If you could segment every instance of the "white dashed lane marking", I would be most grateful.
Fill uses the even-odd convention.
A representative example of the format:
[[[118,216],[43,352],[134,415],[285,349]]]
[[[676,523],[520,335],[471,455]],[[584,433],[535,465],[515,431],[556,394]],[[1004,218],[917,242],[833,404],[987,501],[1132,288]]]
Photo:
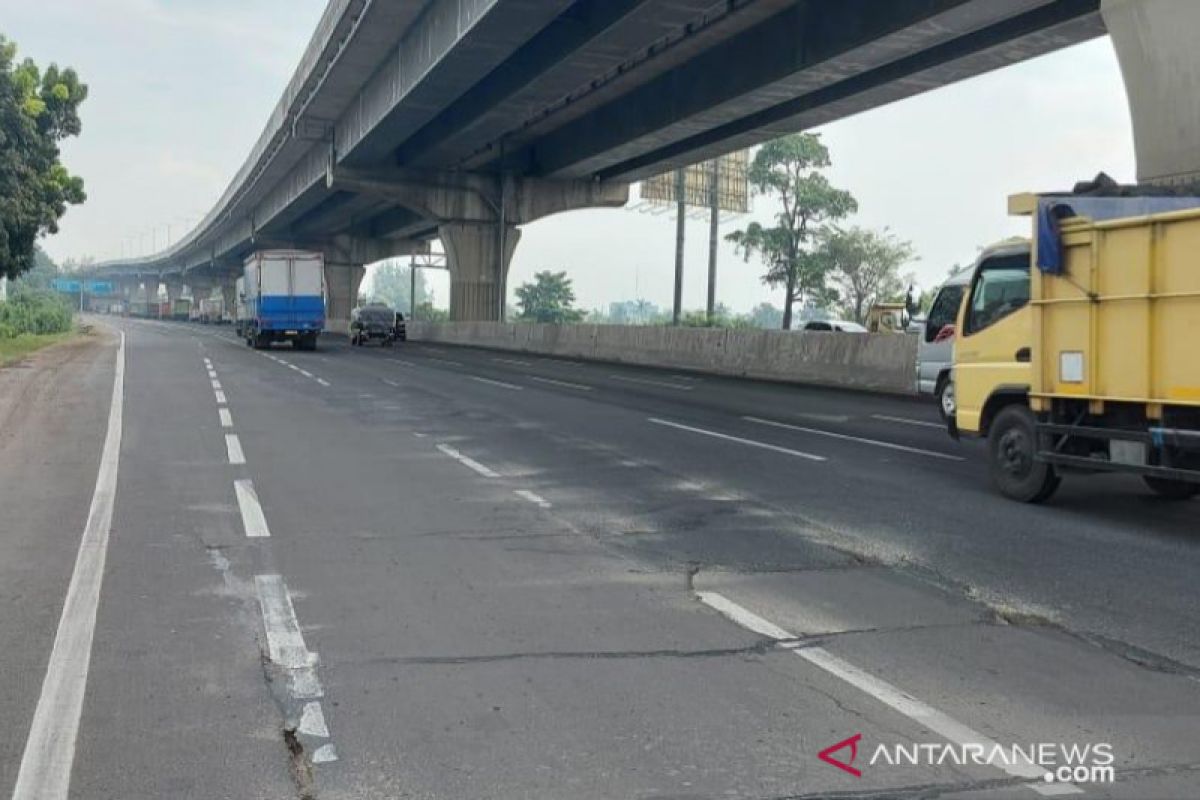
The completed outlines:
[[[534,492],[526,490],[514,490],[514,494],[524,499],[537,505],[542,508],[548,509],[552,507],[552,504],[544,498]]]
[[[233,424],[230,409],[222,407],[218,409],[220,423],[222,428],[229,428],[233,427]]]
[[[878,414],[872,414],[872,418],[878,420],[910,425],[926,427],[942,430],[946,430],[947,426],[945,424],[894,416]]]
[[[475,376],[468,376],[473,380],[486,384],[491,385],[510,390],[514,390],[519,391],[525,387],[501,381]]]
[[[245,456],[239,438],[236,434],[225,434],[225,441],[229,463],[233,465],[242,465],[246,463]]]
[[[847,441],[888,449],[952,461],[963,461],[965,458],[940,452],[902,445],[884,441],[838,433],[830,431],[799,426],[745,415],[742,419],[756,424]]]
[[[217,404],[223,405],[227,403],[226,394],[222,391],[215,391],[214,393]]]
[[[583,391],[592,391],[593,387],[587,385],[565,381],[539,377],[534,376],[530,376],[530,380],[546,384]]]
[[[237,479],[234,484],[237,500],[245,534],[249,538],[270,538],[270,532],[254,486],[252,481],[247,479]]]
[[[613,380],[637,384],[661,387],[682,391],[692,391],[695,387],[688,385],[681,385],[664,381],[628,377],[614,374],[610,374],[608,377]]]
[[[255,580],[268,647],[268,654],[272,662],[285,671],[288,677],[288,693],[292,700],[300,703],[297,733],[319,740],[330,739],[330,731],[319,700],[324,695],[316,670],[317,656],[309,650],[303,636],[289,591],[281,576],[274,574],[255,575]],[[312,763],[325,763],[335,761],[339,758],[332,742],[322,742],[313,749]]]
[[[499,473],[474,460],[448,445],[442,444],[438,444],[437,449],[446,455],[458,461],[482,476],[489,478],[495,478],[499,477]]]
[[[745,445],[818,462],[826,461],[826,457],[754,440],[752,440],[673,422],[657,418],[648,418],[651,423]]]

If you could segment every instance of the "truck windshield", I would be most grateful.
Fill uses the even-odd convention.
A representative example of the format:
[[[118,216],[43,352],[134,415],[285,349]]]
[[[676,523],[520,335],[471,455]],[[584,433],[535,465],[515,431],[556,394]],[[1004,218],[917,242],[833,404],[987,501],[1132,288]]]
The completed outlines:
[[[984,264],[974,286],[966,334],[970,334],[983,330],[1026,305],[1030,296],[1029,278],[1030,258],[1026,253],[1018,255],[999,257]]]

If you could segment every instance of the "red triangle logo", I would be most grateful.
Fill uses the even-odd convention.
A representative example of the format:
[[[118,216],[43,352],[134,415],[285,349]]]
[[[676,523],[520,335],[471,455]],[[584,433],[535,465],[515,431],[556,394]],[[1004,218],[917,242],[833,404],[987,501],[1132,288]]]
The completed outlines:
[[[857,777],[861,777],[861,771],[852,765],[857,756],[858,744],[862,737],[861,732],[834,744],[819,752],[817,757],[825,762]],[[847,747],[851,750],[848,761],[844,762],[832,756],[832,754]]]

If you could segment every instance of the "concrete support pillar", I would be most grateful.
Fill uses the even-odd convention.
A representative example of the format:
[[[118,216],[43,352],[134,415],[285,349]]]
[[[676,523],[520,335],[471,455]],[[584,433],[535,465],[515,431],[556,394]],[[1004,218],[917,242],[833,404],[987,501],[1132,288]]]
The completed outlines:
[[[235,319],[238,299],[235,280],[231,278],[224,282],[220,285],[223,301],[225,317],[229,319]]]
[[[1138,182],[1165,184],[1186,183],[1200,180],[1200,52],[1195,41],[1200,27],[1200,3],[1195,0],[1102,0],[1101,11],[1115,48],[1123,75],[1130,106],[1137,159]]]
[[[520,236],[520,230],[514,226],[505,226],[502,237],[499,225],[492,223],[448,223],[439,226],[439,234],[446,256],[451,279],[450,318],[456,321],[478,320],[489,321],[499,320],[509,265]],[[501,248],[503,238],[503,258],[498,258]]]
[[[356,307],[359,290],[365,273],[365,266],[358,264],[348,264],[332,263],[327,261],[325,265],[326,300],[326,319],[325,330],[348,335],[351,311]]]

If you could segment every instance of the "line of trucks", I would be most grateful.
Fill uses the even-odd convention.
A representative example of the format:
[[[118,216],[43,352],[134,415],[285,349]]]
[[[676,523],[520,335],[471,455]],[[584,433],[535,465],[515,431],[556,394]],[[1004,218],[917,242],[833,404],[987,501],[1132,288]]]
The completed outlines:
[[[243,276],[236,280],[236,307],[227,311],[223,297],[201,298],[197,303],[189,298],[178,298],[170,303],[134,301],[114,312],[150,318],[163,318],[213,324],[232,320],[238,335],[254,348],[262,349],[276,342],[290,342],[297,350],[316,350],[318,338],[326,325],[326,291],[323,253],[299,250],[269,250],[252,253],[243,264]],[[396,341],[406,339],[406,324],[402,314],[381,303],[373,303],[351,310],[350,337],[353,346],[376,342],[388,346]]]
[[[1002,495],[1032,504],[1048,500],[1066,476],[1119,472],[1139,475],[1153,492],[1170,499],[1188,499],[1200,494],[1200,358],[1192,348],[1200,338],[1200,196],[1099,183],[1072,193],[1015,195],[1009,199],[1009,213],[1031,218],[1031,238],[1006,241],[983,251],[972,268],[950,278],[934,299],[921,335],[917,372],[918,391],[936,396],[951,436],[986,439],[991,478]]]

